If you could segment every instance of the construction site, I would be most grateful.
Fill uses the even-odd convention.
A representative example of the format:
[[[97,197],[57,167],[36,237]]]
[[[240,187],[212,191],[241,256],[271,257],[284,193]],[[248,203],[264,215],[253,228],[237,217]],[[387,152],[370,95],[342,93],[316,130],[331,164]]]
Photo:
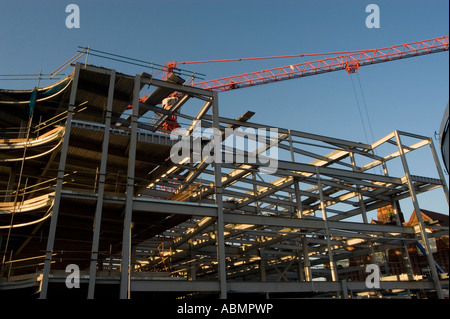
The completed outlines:
[[[196,82],[195,74],[184,73],[174,61],[166,64],[156,71],[130,75],[88,63],[87,56],[107,54],[84,47],[50,76],[55,75],[63,69],[70,70],[70,74],[50,85],[21,90],[0,89],[0,244],[1,252],[0,295],[46,299],[74,296],[87,299],[108,298],[132,299],[158,296],[186,299],[247,297],[274,298],[437,298],[448,298],[448,254],[449,232],[448,215],[426,213],[417,196],[438,189],[448,205],[448,188],[439,150],[431,137],[395,130],[372,144],[309,133],[292,128],[252,122],[253,112],[245,110],[233,118],[221,117],[220,92],[255,86],[290,80],[337,71],[351,74],[366,66],[449,51],[449,37],[438,38],[383,48],[343,54],[314,61],[208,81]],[[408,157],[418,151],[429,154],[423,166],[434,167],[437,177],[411,174]],[[398,201],[411,199],[415,211],[409,222],[404,217]],[[368,217],[369,212],[378,212],[377,222]],[[444,134],[448,136],[448,109]],[[179,119],[191,124],[180,126]]]

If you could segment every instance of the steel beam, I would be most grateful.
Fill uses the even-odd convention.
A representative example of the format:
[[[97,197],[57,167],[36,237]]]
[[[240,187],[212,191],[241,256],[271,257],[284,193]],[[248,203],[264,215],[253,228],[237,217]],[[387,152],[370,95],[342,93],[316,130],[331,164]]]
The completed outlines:
[[[133,210],[144,212],[156,212],[170,214],[182,214],[196,216],[213,217],[217,217],[217,204],[207,200],[203,200],[209,203],[194,203],[136,197],[133,200]],[[230,213],[224,213],[224,223],[240,224],[261,225],[308,229],[324,229],[323,220],[311,217],[305,217],[301,219],[275,216],[270,216]],[[415,233],[413,228],[393,225],[368,224],[342,221],[336,221],[329,219],[328,224],[330,229],[338,229],[358,232],[379,233],[394,233],[411,235]],[[87,193],[68,191],[63,191],[61,196],[70,198],[96,201],[97,195],[92,193]],[[104,202],[114,204],[125,204],[125,198],[121,197],[114,197],[104,196]],[[228,208],[232,210],[233,204],[224,202]]]
[[[339,145],[340,147],[344,147],[357,148],[365,150],[371,150],[371,145],[358,142],[355,142],[334,138],[320,135],[293,130],[290,130],[292,135],[296,137],[314,140],[320,141],[334,146]],[[260,124],[250,122],[246,122],[246,127],[258,128],[262,128],[266,129],[274,128],[278,129],[278,133],[290,134],[288,129],[272,127],[273,126]],[[239,121],[227,118],[220,117],[219,120],[223,123],[240,125]],[[211,116],[205,114],[204,119],[211,120]]]
[[[343,291],[343,287],[342,282],[317,281],[305,282],[249,282],[236,281],[232,282],[227,282],[227,290],[239,293],[274,293],[305,292],[316,293],[339,292]],[[144,292],[149,291],[176,291],[219,292],[220,284],[215,281],[195,281],[173,280],[146,280],[135,278],[131,285],[131,290]],[[434,288],[432,282],[424,281],[381,281],[379,290],[408,289],[419,290],[424,289],[429,290]],[[375,291],[372,289],[368,289],[365,282],[351,281],[347,281],[345,287],[349,291]]]
[[[172,89],[175,91],[177,91],[193,95],[197,95],[201,96],[212,97],[214,94],[214,92],[207,90],[197,88],[190,86],[183,85],[172,83],[166,81],[160,80],[153,78],[149,78],[143,77],[141,83],[146,84],[153,85],[159,87]]]
[[[332,177],[352,178],[359,180],[370,180],[370,181],[387,183],[401,185],[402,183],[401,179],[392,177],[374,174],[368,173],[363,173],[352,171],[335,168],[325,167],[318,167],[320,175],[324,175]],[[317,166],[308,164],[296,163],[289,162],[281,160],[278,160],[278,167],[279,169],[295,171],[310,173],[315,174]]]
[[[218,205],[188,202],[181,202],[169,200],[163,200],[139,197],[135,197],[133,201],[133,211],[150,212],[156,212],[168,214],[180,214],[185,215],[200,216],[217,217],[217,213]]]
[[[324,221],[317,218],[312,218],[306,217],[301,219],[297,219],[273,216],[259,216],[243,214],[225,213],[224,218],[225,223],[259,225],[275,226],[306,229],[325,229]],[[339,221],[339,222],[328,220],[328,225],[330,229],[337,229],[353,231],[357,232],[384,233],[414,234],[414,229],[410,227],[403,227],[392,225],[366,224],[360,223]]]

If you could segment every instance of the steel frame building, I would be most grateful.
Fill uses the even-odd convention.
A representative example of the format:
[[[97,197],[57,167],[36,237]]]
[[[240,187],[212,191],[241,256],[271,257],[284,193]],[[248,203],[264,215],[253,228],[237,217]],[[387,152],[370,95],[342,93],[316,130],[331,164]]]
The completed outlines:
[[[117,298],[131,298],[134,294],[170,292],[185,297],[217,294],[221,299],[236,293],[292,295],[306,297],[354,297],[358,292],[434,291],[439,299],[449,284],[437,273],[428,240],[428,228],[439,229],[438,235],[448,235],[448,227],[426,225],[418,214],[419,230],[402,225],[397,206],[399,200],[411,198],[415,211],[420,211],[418,195],[441,187],[448,203],[448,188],[431,138],[396,130],[372,145],[276,127],[262,140],[254,135],[271,127],[250,122],[251,111],[235,119],[220,117],[218,93],[186,85],[176,75],[163,81],[144,73],[134,76],[119,73],[114,70],[77,63],[69,77],[49,87],[26,91],[0,91],[1,124],[0,149],[1,188],[4,200],[0,204],[2,267],[0,290],[8,292],[28,287],[36,287],[40,298],[52,297],[52,290],[68,294],[66,266],[75,265],[81,270],[80,279],[87,298],[99,298],[103,287],[117,287]],[[372,263],[376,263],[376,253],[394,247],[401,248],[407,280],[381,281],[378,289],[368,287],[366,282],[345,281],[345,273],[352,270],[342,262],[356,256],[369,255]],[[160,129],[161,123],[175,111],[190,124],[184,133],[190,143],[195,143],[195,126],[200,120],[203,128],[214,128],[223,134],[212,136],[213,142],[220,139],[220,148],[192,162],[193,152],[182,162],[171,161],[171,148],[179,141]],[[431,280],[418,280],[411,271],[407,245],[423,238],[431,272]],[[412,175],[407,156],[422,148],[428,152],[431,166],[435,166],[439,178]],[[393,204],[395,220],[392,224],[371,224],[368,212]],[[262,174],[267,163],[267,151],[276,148],[278,152],[276,171],[272,175]],[[226,138],[241,138],[257,147],[244,149],[226,143],[225,134],[227,127],[235,134]],[[174,91],[182,95],[172,111],[165,110],[157,105]],[[219,161],[227,154],[238,154],[245,154],[239,161]],[[144,87],[152,91],[144,104],[140,98]],[[149,113],[158,114],[162,119],[152,122],[145,120]],[[195,114],[189,115],[183,110],[188,106]],[[199,139],[201,147],[212,140]],[[400,171],[389,167],[395,162]],[[11,131],[11,127],[23,127],[18,131]]]

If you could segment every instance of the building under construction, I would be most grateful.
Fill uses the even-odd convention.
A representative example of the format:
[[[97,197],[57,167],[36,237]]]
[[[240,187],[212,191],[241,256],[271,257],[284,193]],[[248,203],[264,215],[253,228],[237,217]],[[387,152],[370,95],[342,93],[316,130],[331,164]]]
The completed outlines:
[[[52,85],[28,90],[0,90],[0,231],[1,265],[0,294],[47,298],[75,295],[85,298],[134,298],[163,294],[175,298],[228,297],[235,294],[303,298],[355,298],[364,296],[445,297],[448,290],[448,265],[438,265],[433,257],[430,238],[448,238],[448,225],[427,221],[417,214],[417,227],[405,225],[398,202],[410,197],[416,212],[422,211],[417,195],[439,188],[448,201],[448,188],[432,138],[396,130],[371,145],[251,122],[252,112],[248,111],[233,118],[220,117],[219,91],[263,83],[244,82],[233,79],[217,86],[220,90],[189,84],[172,69],[161,79],[146,73],[130,75],[76,61],[70,75]],[[427,152],[429,161],[421,164],[436,168],[438,178],[412,175],[407,156],[417,151]],[[391,276],[379,261],[379,254],[390,249],[399,251],[401,275]],[[346,274],[357,271],[365,278],[370,263],[380,266],[380,283],[374,286],[364,280],[351,280]],[[408,249],[413,243],[422,248],[428,273],[418,273],[412,265]],[[322,71],[316,69],[316,74],[340,69],[352,72],[364,64],[366,60],[359,58]],[[374,223],[368,217],[368,213],[389,206],[389,221]],[[449,50],[447,37],[435,48],[436,52]],[[187,146],[188,153],[174,154],[177,145]],[[349,263],[359,256],[368,256],[367,263]],[[291,64],[290,78],[301,76]],[[276,167],[268,166],[276,148]],[[188,123],[182,130],[178,122],[181,118]]]

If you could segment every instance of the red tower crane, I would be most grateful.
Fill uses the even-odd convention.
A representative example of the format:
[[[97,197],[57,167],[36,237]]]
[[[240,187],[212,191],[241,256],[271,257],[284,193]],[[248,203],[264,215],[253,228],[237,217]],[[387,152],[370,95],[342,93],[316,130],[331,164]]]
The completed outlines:
[[[312,61],[248,73],[195,83],[191,83],[190,86],[221,92],[241,88],[298,78],[341,70],[345,70],[350,74],[358,71],[359,68],[363,66],[420,56],[449,50],[449,36],[445,36],[436,38],[377,49],[323,53],[317,54],[305,54],[267,57],[245,58],[218,60],[201,61],[181,62],[171,61],[165,65],[166,78],[181,64],[208,63],[253,60],[311,56],[320,55],[328,55],[335,54],[335,56]]]
[[[220,92],[235,89],[297,78],[341,70],[345,70],[349,73],[353,73],[363,66],[386,62],[440,52],[449,50],[449,36],[445,36],[436,38],[377,49],[337,52],[322,53],[318,54],[305,54],[281,56],[217,60],[204,61],[178,62],[172,61],[166,64],[167,68],[166,70],[171,73],[178,65],[183,64],[203,63],[237,61],[310,56],[317,55],[322,55],[339,54],[336,56],[312,61],[259,71],[215,79],[202,82],[192,83],[191,86]]]

